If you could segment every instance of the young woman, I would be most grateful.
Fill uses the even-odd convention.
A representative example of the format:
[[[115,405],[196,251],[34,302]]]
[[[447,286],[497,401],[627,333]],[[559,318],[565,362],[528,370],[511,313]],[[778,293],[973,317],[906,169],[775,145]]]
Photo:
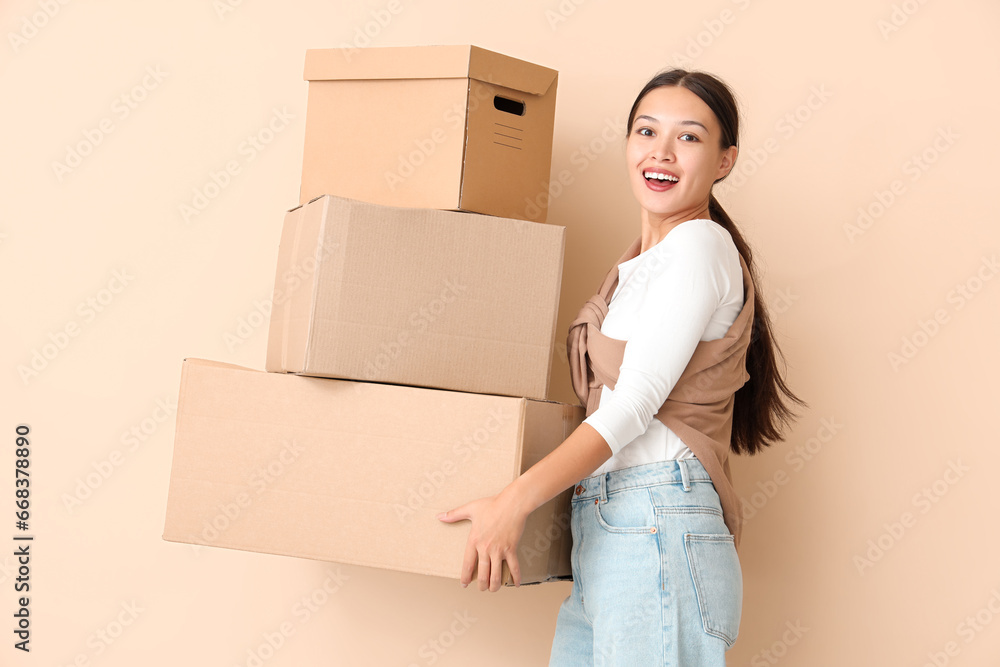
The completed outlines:
[[[643,87],[633,105],[627,122],[626,161],[632,190],[641,207],[640,233],[571,325],[567,344],[574,390],[588,408],[586,420],[556,449],[495,496],[477,499],[438,516],[444,522],[472,520],[460,581],[467,587],[478,563],[479,590],[498,591],[504,559],[517,585],[520,581],[516,550],[529,513],[573,484],[571,527],[573,588],[559,610],[550,666],[586,665],[725,667],[725,653],[736,641],[742,612],[742,576],[738,555],[742,510],[729,473],[728,453],[754,453],[780,439],[782,428],[794,417],[784,399],[806,405],[788,389],[776,365],[778,355],[763,301],[757,292],[750,248],[711,192],[713,185],[729,175],[737,157],[738,111],[729,87],[709,74],[675,69],[658,74]]]

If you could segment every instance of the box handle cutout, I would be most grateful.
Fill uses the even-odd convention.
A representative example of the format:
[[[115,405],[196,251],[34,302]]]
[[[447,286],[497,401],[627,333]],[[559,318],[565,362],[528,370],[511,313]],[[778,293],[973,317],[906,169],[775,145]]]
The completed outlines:
[[[525,106],[523,102],[496,95],[494,98],[494,106],[497,110],[515,115],[524,116]]]

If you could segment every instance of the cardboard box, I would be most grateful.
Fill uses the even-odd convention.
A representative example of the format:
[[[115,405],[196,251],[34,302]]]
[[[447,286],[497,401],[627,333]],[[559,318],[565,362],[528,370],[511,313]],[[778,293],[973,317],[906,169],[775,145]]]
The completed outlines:
[[[469,45],[327,49],[306,51],[304,78],[309,81],[300,204],[326,193],[387,205],[460,210],[541,222],[546,218],[557,79],[557,71]]]
[[[268,340],[266,371],[399,384],[542,399],[547,397],[561,282],[565,227],[459,212],[381,206],[327,195],[287,213],[280,242]]]
[[[497,492],[562,442],[584,419],[581,407],[546,401],[269,373],[224,363],[190,358],[183,363],[163,540],[331,561],[459,579],[470,522],[444,524],[435,518],[436,513]],[[518,551],[523,584],[571,578],[569,513],[571,488],[530,514]],[[504,583],[512,584],[508,571]]]

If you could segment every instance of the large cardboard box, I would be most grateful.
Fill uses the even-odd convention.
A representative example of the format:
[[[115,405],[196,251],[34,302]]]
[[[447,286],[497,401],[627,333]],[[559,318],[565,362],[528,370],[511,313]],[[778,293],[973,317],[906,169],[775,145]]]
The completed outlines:
[[[454,578],[459,578],[470,522],[442,523],[434,515],[480,497],[495,494],[563,441],[583,421],[583,408],[553,402],[391,385],[276,374],[191,357],[183,362],[163,539],[171,541],[324,560]],[[518,551],[523,584],[570,578],[569,489],[530,514]],[[508,571],[504,570],[505,585],[513,584]]]
[[[561,282],[565,227],[469,213],[383,206],[327,195],[286,213],[281,237],[270,321],[266,366],[268,371],[543,399],[547,397]]]
[[[460,210],[542,222],[546,219],[557,78],[557,71],[469,45],[325,49],[311,49],[306,52],[304,79],[309,80],[300,204],[325,193],[388,205]]]

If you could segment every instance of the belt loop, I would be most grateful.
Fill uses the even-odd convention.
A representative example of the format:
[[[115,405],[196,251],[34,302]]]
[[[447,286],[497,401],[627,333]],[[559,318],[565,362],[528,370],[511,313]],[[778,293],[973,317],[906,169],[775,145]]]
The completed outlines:
[[[688,493],[691,489],[691,485],[688,467],[685,460],[681,459],[677,459],[677,463],[680,470],[684,491]]]
[[[606,481],[610,473],[606,473],[600,476],[600,500],[603,504],[607,502],[607,488]]]

